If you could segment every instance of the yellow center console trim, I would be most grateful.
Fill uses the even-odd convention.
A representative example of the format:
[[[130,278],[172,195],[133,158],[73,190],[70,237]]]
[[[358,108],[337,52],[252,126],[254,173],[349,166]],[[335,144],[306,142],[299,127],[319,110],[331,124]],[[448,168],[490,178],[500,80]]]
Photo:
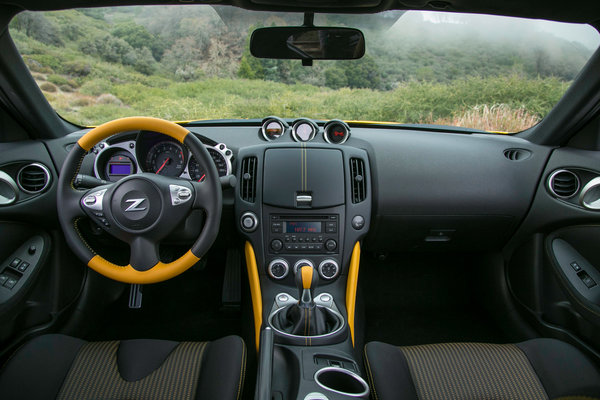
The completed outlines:
[[[165,134],[177,140],[182,143],[189,132],[188,130],[172,122],[161,119],[149,117],[126,117],[108,122],[93,129],[80,138],[77,143],[86,151],[89,151],[94,145],[111,136],[117,133],[129,131],[144,130],[153,131]]]
[[[346,299],[347,321],[350,331],[353,346],[354,346],[355,336],[355,332],[354,328],[357,287],[359,269],[360,259],[360,243],[357,241],[353,249],[349,267],[346,292]]]
[[[245,254],[252,301],[254,318],[256,347],[257,351],[259,350],[261,327],[262,329],[262,319],[263,315],[262,308],[262,297],[259,277],[255,253],[252,246],[249,242],[245,242]]]
[[[145,271],[139,271],[135,269],[130,265],[122,266],[111,263],[99,255],[95,255],[88,263],[88,266],[95,271],[111,279],[125,283],[140,284],[148,284],[160,282],[167,280],[182,273],[197,263],[200,259],[189,250],[180,258],[170,263],[164,263],[160,262],[150,269]]]

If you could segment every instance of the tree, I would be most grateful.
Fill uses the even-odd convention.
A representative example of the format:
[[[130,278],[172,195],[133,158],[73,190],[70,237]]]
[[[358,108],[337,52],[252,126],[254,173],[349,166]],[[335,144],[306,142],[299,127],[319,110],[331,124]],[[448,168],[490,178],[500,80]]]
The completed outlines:
[[[331,87],[329,88],[337,89],[348,86],[348,80],[344,70],[340,68],[335,67],[325,70],[325,82],[326,86]]]
[[[131,21],[129,22],[120,24],[115,27],[112,32],[113,35],[124,40],[131,46],[136,49],[142,49],[145,47],[152,51],[152,55],[157,61],[161,59],[165,50],[164,42],[150,33],[144,26],[136,24]]]

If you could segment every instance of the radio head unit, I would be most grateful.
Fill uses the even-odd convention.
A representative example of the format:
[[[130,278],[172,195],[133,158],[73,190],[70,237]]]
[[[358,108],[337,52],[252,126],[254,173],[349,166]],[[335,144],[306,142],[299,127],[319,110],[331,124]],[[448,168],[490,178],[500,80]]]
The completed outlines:
[[[339,241],[339,215],[335,214],[321,215],[287,215],[271,214],[269,217],[268,251],[272,254],[300,253],[325,254],[337,254]]]

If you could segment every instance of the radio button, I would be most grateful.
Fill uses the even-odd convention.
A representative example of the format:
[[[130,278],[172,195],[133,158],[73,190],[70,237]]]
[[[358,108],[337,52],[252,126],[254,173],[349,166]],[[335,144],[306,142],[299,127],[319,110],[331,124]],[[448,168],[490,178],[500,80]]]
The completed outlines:
[[[283,243],[278,239],[274,239],[271,243],[271,249],[277,252],[281,250],[283,247]]]
[[[337,248],[337,244],[335,240],[331,239],[328,239],[325,244],[325,248],[329,251],[333,251]]]
[[[327,222],[326,225],[326,233],[337,233],[337,222]]]

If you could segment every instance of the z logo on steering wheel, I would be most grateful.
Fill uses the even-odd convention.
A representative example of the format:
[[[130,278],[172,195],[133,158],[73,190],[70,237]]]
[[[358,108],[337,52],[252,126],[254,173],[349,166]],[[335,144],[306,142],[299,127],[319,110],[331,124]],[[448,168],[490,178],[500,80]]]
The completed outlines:
[[[142,211],[146,210],[146,207],[142,207],[138,208],[139,205],[145,200],[147,200],[144,198],[140,198],[142,199],[131,199],[125,200],[125,202],[129,203],[133,203],[123,211],[127,212]]]

